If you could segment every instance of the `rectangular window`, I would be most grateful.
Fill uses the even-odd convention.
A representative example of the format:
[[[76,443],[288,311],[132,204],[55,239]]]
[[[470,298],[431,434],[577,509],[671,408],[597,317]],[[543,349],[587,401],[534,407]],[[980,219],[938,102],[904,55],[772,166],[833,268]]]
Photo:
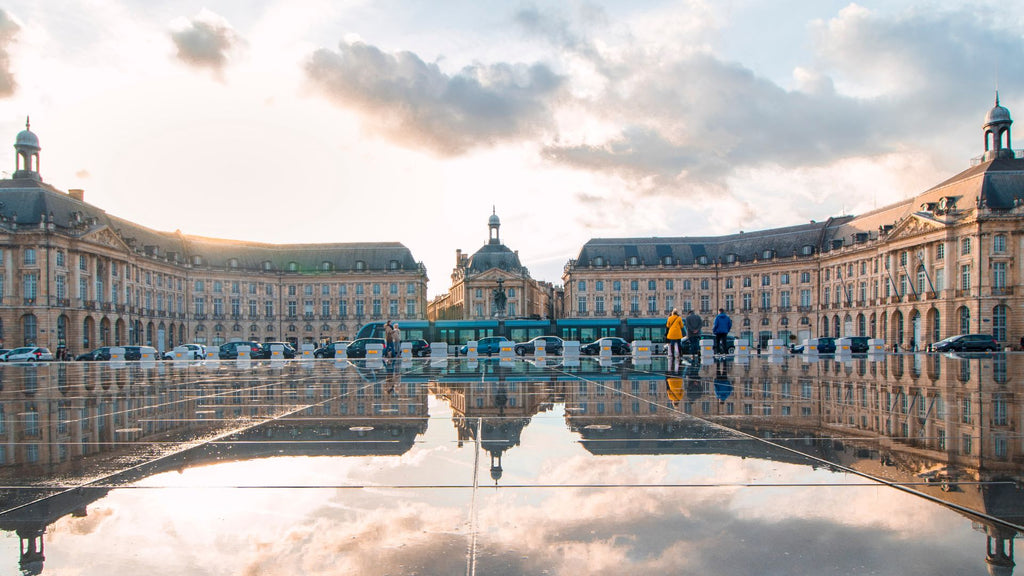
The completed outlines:
[[[382,313],[382,303],[380,298],[374,298],[372,302],[372,312],[374,316],[379,317]]]
[[[655,291],[656,289],[656,281],[654,280],[649,280],[648,283],[647,289],[650,291]]]
[[[348,313],[347,304],[347,300],[341,299],[343,300],[339,300],[338,306],[339,314],[342,318],[346,317]]]
[[[935,270],[935,279],[934,284],[937,291],[945,290],[945,279],[944,268],[939,268]]]
[[[683,282],[683,289],[687,291],[691,290],[692,288],[692,284],[691,280],[687,279],[686,278]]]
[[[700,311],[705,313],[710,311],[710,295],[700,295]]]
[[[585,292],[586,290],[586,281],[584,280],[579,280],[577,284],[577,291],[580,292]]]
[[[205,301],[204,297],[195,297],[194,300],[195,315],[200,315],[205,314]]]
[[[232,297],[230,302],[231,310],[231,314],[238,317],[241,313],[240,308],[240,299],[236,297]]]
[[[389,299],[389,314],[392,316],[397,316],[399,313],[399,301],[396,299]]]
[[[617,280],[613,281],[613,291],[621,291],[621,281]]]
[[[224,313],[223,298],[214,298],[213,302],[214,306],[213,314],[217,315],[223,315]],[[149,295],[147,292],[147,299],[148,301]],[[147,308],[149,307],[147,302]]]
[[[618,314],[622,314],[622,297],[616,294],[613,298],[613,309],[614,313]]]
[[[728,293],[725,297],[725,307],[726,311],[730,312],[734,310],[735,305],[735,301],[734,295]]]
[[[83,277],[79,279],[79,288],[78,297],[83,300],[88,299],[88,279]]]
[[[939,242],[936,246],[936,258],[941,260],[945,258],[945,242]]]
[[[257,316],[258,312],[258,305],[257,300],[250,299],[248,302],[248,312],[251,317]]]
[[[586,313],[587,309],[586,304],[587,306],[586,296],[578,296],[577,309],[578,313]]]
[[[650,295],[652,296],[648,296],[648,304],[647,309],[649,313],[657,313],[657,300],[656,296]]]
[[[728,289],[733,289],[734,285],[734,283],[733,278],[727,278],[725,282],[725,288]]]
[[[605,313],[604,296],[597,296],[595,300],[595,315],[604,315]]]
[[[639,313],[640,309],[639,296],[635,294],[631,295],[630,309],[630,313],[635,315]]]
[[[780,292],[780,306],[784,308],[790,307],[790,292],[788,290]]]
[[[742,306],[743,310],[752,310],[752,293],[744,293],[742,296]]]
[[[665,281],[665,286],[666,290],[674,290],[674,282],[672,279],[668,279],[666,280]]]
[[[37,285],[38,279],[36,273],[28,273],[24,275],[23,280],[24,284],[23,289],[24,298],[29,299],[35,299],[37,296]]]
[[[56,278],[56,296],[58,300],[62,300],[66,299],[66,277],[63,275],[57,275]]]
[[[410,283],[406,284],[406,294],[409,295],[415,295],[416,293],[416,285],[413,283]]]
[[[630,283],[630,289],[631,291],[635,291],[639,290],[639,282],[636,280],[632,280]]]
[[[809,283],[811,279],[811,276],[809,272],[801,272],[801,283]]]
[[[800,293],[800,307],[811,307],[811,290],[807,289],[802,289]]]
[[[771,284],[771,279],[770,275],[766,274],[761,276],[761,285],[764,286],[770,286]]]
[[[223,283],[220,281],[214,281],[213,284],[213,292],[216,293],[222,293],[223,291]],[[149,282],[148,273],[147,274],[147,284],[151,283]]]
[[[993,288],[1002,289],[1006,287],[1006,262],[994,262],[992,265],[993,274],[992,283]]]
[[[761,309],[769,309],[771,306],[771,293],[766,291],[761,291]]]
[[[967,237],[962,239],[960,244],[961,248],[961,256],[969,255],[971,252],[971,237]]]
[[[826,287],[823,291],[822,304],[824,306],[829,306],[830,302],[830,298],[831,292],[830,288]]]
[[[289,300],[287,303],[287,315],[290,317],[295,317],[297,314],[297,302],[294,300]]]
[[[595,291],[600,292],[604,290],[604,284],[603,280],[596,280],[595,283]],[[509,296],[512,297],[511,293]]]
[[[389,286],[389,294],[392,295],[397,295],[398,293],[398,284],[396,283],[390,283]]]
[[[265,301],[265,315],[269,318],[274,316],[274,308],[273,301]]]
[[[781,273],[780,276],[780,284],[784,285],[788,285],[790,282],[790,278],[789,273]]]
[[[416,301],[411,299],[406,301],[406,314],[411,317],[414,317],[416,314]],[[509,309],[509,314],[514,315],[515,314],[513,304]]]
[[[85,255],[80,255],[79,260],[79,269],[82,271],[86,271],[88,270],[88,266],[87,259]]]
[[[961,265],[961,290],[968,291],[971,285],[971,269],[970,265]]]

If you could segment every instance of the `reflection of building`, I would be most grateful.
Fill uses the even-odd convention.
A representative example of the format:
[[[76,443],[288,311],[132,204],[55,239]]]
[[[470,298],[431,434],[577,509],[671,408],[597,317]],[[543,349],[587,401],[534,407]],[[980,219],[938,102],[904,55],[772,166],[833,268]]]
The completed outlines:
[[[1024,302],[1024,277],[1015,263],[1022,259],[1020,232],[1024,227],[1024,161],[1010,149],[1010,114],[997,100],[984,121],[985,154],[969,169],[912,198],[857,216],[841,216],[803,225],[715,237],[591,239],[566,266],[563,275],[567,316],[663,316],[673,308],[699,310],[707,324],[720,306],[734,318],[734,332],[764,343],[770,338],[851,335],[879,337],[905,347],[920,346],[954,334],[972,332],[994,333],[998,341],[1015,344],[1024,333],[1020,312]]]
[[[904,487],[966,515],[987,538],[986,561],[990,574],[1011,574],[1014,566],[1012,542],[1024,525],[1024,440],[1016,431],[1024,404],[1021,392],[1024,356],[1005,354],[965,357],[918,354],[881,356],[877,361],[862,357],[841,360],[788,357],[779,362],[721,363],[670,370],[662,377],[610,374],[603,380],[593,375],[565,390],[568,426],[581,435],[581,444],[594,454],[724,454],[815,466],[833,465]],[[760,438],[750,442],[707,442],[708,438]]]
[[[432,383],[434,393],[447,401],[452,410],[459,443],[475,440],[490,457],[490,477],[497,483],[503,474],[502,459],[504,452],[520,443],[520,435],[533,416],[550,407],[554,391],[552,382],[538,380],[512,370],[506,372],[499,367],[495,373],[485,378],[468,379],[463,381],[455,375],[448,375]]]
[[[47,527],[68,514],[85,517],[88,505],[108,494],[109,486],[126,485],[159,473],[215,463],[294,455],[315,456],[396,456],[408,452],[426,428],[428,416],[426,387],[405,381],[392,369],[373,370],[347,364],[342,370],[316,371],[313,363],[287,363],[279,368],[258,363],[225,363],[209,368],[178,362],[112,364],[79,362],[23,366],[0,365],[0,465],[0,512],[0,530],[16,532],[21,542],[20,561],[23,573],[42,574],[44,557],[43,538]]]
[[[532,279],[527,268],[522,265],[517,252],[510,249],[501,242],[499,237],[500,219],[493,213],[488,220],[489,241],[471,256],[464,255],[461,250],[456,250],[456,264],[451,276],[452,283],[447,293],[432,300],[428,308],[428,318],[432,320],[445,319],[470,319],[500,317],[535,317],[539,318],[556,317],[559,311],[554,308],[556,300],[553,296],[552,284]],[[494,301],[498,292],[504,295],[504,307]]]
[[[409,250],[399,243],[304,244],[282,245],[212,239],[155,231],[112,215],[84,201],[83,190],[61,191],[41,181],[39,170],[39,140],[28,128],[16,136],[17,168],[12,178],[0,182],[0,343],[9,348],[26,344],[71,348],[78,351],[114,344],[150,344],[161,350],[189,341],[216,345],[231,339],[307,342],[353,334],[364,320],[387,318],[421,318],[425,315],[427,277],[423,265],[414,260]]]

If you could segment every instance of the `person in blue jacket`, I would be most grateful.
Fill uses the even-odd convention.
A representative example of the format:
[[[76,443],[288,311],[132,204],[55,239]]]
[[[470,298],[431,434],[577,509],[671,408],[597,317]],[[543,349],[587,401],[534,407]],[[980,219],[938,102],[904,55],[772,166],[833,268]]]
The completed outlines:
[[[727,336],[731,329],[732,325],[732,321],[721,307],[717,316],[715,317],[712,330],[715,340],[715,350],[717,354],[725,354],[728,350]]]

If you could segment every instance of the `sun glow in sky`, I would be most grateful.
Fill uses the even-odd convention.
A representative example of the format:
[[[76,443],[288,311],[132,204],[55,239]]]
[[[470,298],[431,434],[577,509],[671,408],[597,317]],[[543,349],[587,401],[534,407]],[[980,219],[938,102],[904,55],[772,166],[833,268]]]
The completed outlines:
[[[42,146],[41,175],[58,189],[83,188],[88,202],[150,228],[216,237],[281,243],[400,241],[427,266],[431,295],[446,291],[456,248],[472,252],[485,243],[492,205],[502,220],[501,236],[537,278],[560,284],[563,266],[589,238],[721,234],[801,223],[846,212],[856,214],[913,195],[965,168],[984,149],[980,126],[998,85],[1002,103],[1016,113],[1024,99],[1024,19],[1014,3],[921,1],[651,1],[563,2],[239,1],[179,2],[74,0],[62,3],[13,1],[0,5],[0,132],[13,141],[29,114]],[[0,155],[0,170],[14,171],[13,146]]]

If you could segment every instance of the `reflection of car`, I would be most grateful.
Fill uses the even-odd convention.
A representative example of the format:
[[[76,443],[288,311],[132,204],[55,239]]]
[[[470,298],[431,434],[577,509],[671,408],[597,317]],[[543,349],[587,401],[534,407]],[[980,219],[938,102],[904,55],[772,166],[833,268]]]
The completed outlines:
[[[192,343],[179,346],[185,349],[184,354],[184,358],[189,360],[200,359],[205,359],[206,353],[205,346],[198,344],[190,344]],[[165,352],[163,356],[164,359],[175,359],[175,353],[173,349],[172,350]]]
[[[860,354],[863,353],[867,353],[869,348],[868,343],[868,337],[856,336],[854,337],[849,337],[850,343],[850,352]]]
[[[346,345],[350,344],[350,341],[336,341],[324,345],[314,350],[314,358],[335,358],[335,346],[342,344]]]
[[[968,352],[975,351],[997,351],[999,347],[997,342],[992,335],[986,334],[961,334],[939,341],[932,345],[932,349],[937,352],[956,351]]]
[[[536,346],[543,343],[547,354],[556,355],[561,355],[563,347],[563,340],[556,336],[539,336],[526,342],[514,345],[514,350],[517,355],[522,356],[529,354],[534,354]]]
[[[350,343],[346,350],[347,358],[366,358],[367,345],[380,344],[382,352],[385,345],[385,340],[382,338],[362,338],[354,340]]]
[[[285,359],[293,359],[296,355],[296,351],[289,342],[265,342],[260,345],[261,347],[258,355],[254,352],[252,357],[260,359],[272,359],[272,346],[277,345],[283,346],[282,355]]]
[[[833,354],[836,350],[836,342],[835,338],[827,337],[822,337],[817,339],[818,343],[818,353],[823,354]],[[802,344],[790,347],[791,353],[798,354],[803,353],[805,348],[806,347]],[[867,350],[865,340],[865,353]]]
[[[109,347],[103,347],[81,354],[76,357],[76,360],[81,361],[108,361],[111,357]]]
[[[477,352],[481,355],[488,355],[499,354],[502,343],[512,344],[512,342],[503,336],[490,336],[479,339],[477,343]],[[458,352],[462,355],[468,355],[468,345],[463,345]]]
[[[3,361],[10,362],[22,362],[51,361],[54,359],[52,352],[44,347],[19,347],[11,350],[4,354]]]
[[[602,346],[610,346],[612,355],[627,355],[631,354],[631,349],[630,345],[625,339],[617,337],[605,337],[583,345],[580,348],[580,353],[586,355],[598,355]]]
[[[223,360],[238,359],[238,346],[248,346],[250,349],[250,358],[257,358],[262,353],[262,349],[259,343],[252,341],[237,341],[224,344],[219,347],[218,354],[219,358]]]

